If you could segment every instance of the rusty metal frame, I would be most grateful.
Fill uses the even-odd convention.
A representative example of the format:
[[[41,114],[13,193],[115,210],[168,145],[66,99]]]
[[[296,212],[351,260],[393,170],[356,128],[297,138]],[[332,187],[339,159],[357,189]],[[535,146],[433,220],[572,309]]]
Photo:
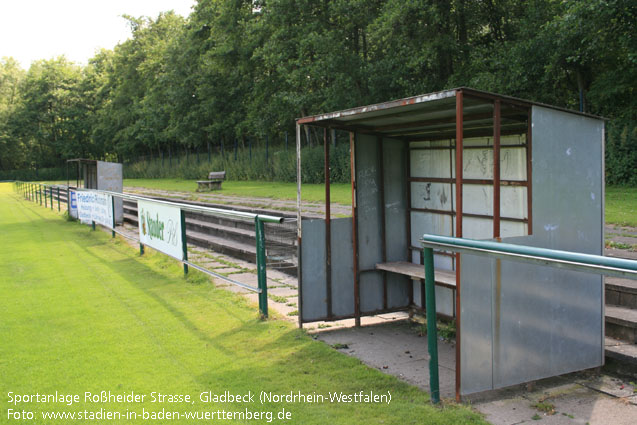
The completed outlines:
[[[501,110],[501,103],[499,99],[494,100],[493,123],[493,238],[499,238],[500,236],[500,172],[500,132]]]
[[[330,146],[328,134],[329,132],[327,126],[324,129],[324,169],[325,191],[325,237],[326,259],[326,293],[327,313],[328,317],[332,317],[332,290],[331,267],[331,205],[330,182],[330,163],[329,159],[330,155]]]
[[[463,126],[463,90],[456,90],[456,161],[455,165],[456,193],[456,237],[462,237],[463,201],[462,197],[463,193],[462,187],[463,173],[463,139],[464,135]],[[455,395],[458,402],[460,401],[461,365],[461,285],[460,253],[456,253],[456,345],[455,349],[456,365],[456,370]]]
[[[355,132],[350,132],[350,158],[352,205],[352,233],[353,255],[354,298],[354,310],[355,326],[359,327],[361,314],[360,309],[360,284],[358,242],[358,229],[357,198],[356,175],[356,152],[355,148],[356,136]]]
[[[299,328],[302,328],[303,322],[302,273],[302,225],[301,208],[302,204],[301,195],[301,188],[302,184],[301,173],[301,127],[297,120],[295,131],[296,143],[297,177],[297,290],[297,302],[299,314],[298,315],[298,324]]]
[[[443,215],[448,215],[453,217],[457,215],[456,211],[450,210],[443,210],[428,208],[410,208],[410,211],[426,213],[438,214]],[[463,217],[477,218],[482,219],[494,219],[494,216],[483,214],[470,213],[464,212]],[[505,217],[499,216],[499,221],[505,221],[522,223],[526,223],[529,221],[525,218]]]
[[[528,109],[527,132],[526,150],[526,154],[527,188],[527,206],[528,214],[527,235],[533,235],[532,218],[532,109],[530,106]]]
[[[454,178],[421,177],[411,177],[408,181],[414,182],[437,183],[455,183],[456,179]],[[491,179],[462,179],[462,184],[469,185],[493,185],[495,180]],[[527,186],[527,182],[523,180],[499,180],[499,184],[503,186],[516,186],[525,187]]]
[[[404,178],[407,186],[407,190],[406,227],[406,237],[408,249],[407,248],[408,261],[411,262],[413,257],[412,255],[411,226],[411,208],[412,204],[411,187],[412,182],[410,181],[411,175],[411,159],[409,142],[407,142],[407,149],[405,149],[405,171]],[[414,306],[414,297],[413,284],[409,285],[408,302],[410,306]]]
[[[383,263],[387,262],[387,251],[386,228],[385,193],[385,181],[384,176],[385,172],[384,168],[383,147],[383,138],[379,136],[377,139],[377,151],[379,175],[380,184],[379,186],[381,221],[381,237],[382,241],[381,250]],[[388,309],[388,288],[387,271],[382,271],[383,279],[383,309]]]
[[[420,150],[451,150],[455,149],[455,145],[451,145],[449,146],[424,146],[412,147],[409,149],[413,151]],[[526,147],[526,143],[522,144],[518,144],[500,145],[500,149],[513,148],[519,148]],[[464,146],[464,150],[477,149],[484,149],[486,146],[476,145],[472,145],[470,146]]]

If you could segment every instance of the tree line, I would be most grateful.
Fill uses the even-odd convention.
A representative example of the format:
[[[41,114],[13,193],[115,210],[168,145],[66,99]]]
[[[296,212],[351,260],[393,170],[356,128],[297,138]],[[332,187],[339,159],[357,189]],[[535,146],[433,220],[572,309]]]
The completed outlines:
[[[584,111],[609,118],[606,140],[607,182],[637,184],[637,138],[635,88],[637,77],[637,51],[636,40],[637,4],[631,0],[199,0],[188,18],[166,11],[155,18],[127,16],[132,36],[112,49],[99,51],[82,67],[62,57],[37,61],[24,71],[13,58],[0,59],[0,172],[61,166],[69,158],[100,158],[132,161],[141,156],[161,156],[171,152],[219,150],[222,143],[229,147],[269,138],[271,145],[283,144],[283,133],[294,134],[294,118],[461,86],[466,86]],[[318,142],[318,135],[310,131],[304,136],[309,144]]]

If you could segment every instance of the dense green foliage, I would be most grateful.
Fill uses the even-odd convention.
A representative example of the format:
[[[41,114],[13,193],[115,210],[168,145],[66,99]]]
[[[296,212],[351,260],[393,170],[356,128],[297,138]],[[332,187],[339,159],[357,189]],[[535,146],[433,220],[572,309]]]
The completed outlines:
[[[124,171],[124,176],[131,179],[144,178],[206,179],[209,171],[226,171],[226,177],[231,180],[264,180],[269,181],[292,182],[296,181],[296,151],[291,148],[287,150],[283,149],[267,153],[262,147],[252,149],[237,149],[236,156],[233,151],[208,157],[207,154],[193,155],[170,158],[166,156],[141,160],[125,166]],[[305,183],[319,183],[324,182],[324,150],[322,146],[315,146],[302,149],[302,178]],[[330,175],[333,182],[349,182],[350,177],[349,150],[349,144],[341,144],[330,150]]]
[[[263,147],[265,138],[281,148],[284,133],[293,134],[295,117],[435,91],[458,86],[467,86],[576,109],[582,104],[584,111],[611,118],[607,128],[607,182],[637,184],[637,105],[635,100],[637,3],[630,0],[477,0],[325,0],[199,0],[190,16],[185,19],[168,11],[153,19],[128,17],[133,36],[110,51],[101,51],[82,68],[60,58],[35,62],[26,73],[9,57],[0,61],[0,170],[59,166],[68,157],[116,158],[134,162],[141,156],[156,158],[179,152],[220,152],[220,145],[246,147],[251,143]],[[304,145],[318,145],[321,135],[310,128],[304,134]]]

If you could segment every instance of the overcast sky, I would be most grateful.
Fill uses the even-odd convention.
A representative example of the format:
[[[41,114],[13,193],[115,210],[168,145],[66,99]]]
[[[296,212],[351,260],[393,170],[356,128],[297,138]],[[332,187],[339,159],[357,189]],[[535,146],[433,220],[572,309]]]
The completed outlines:
[[[96,49],[105,48],[111,49],[118,43],[130,37],[130,28],[121,16],[125,14],[137,17],[142,15],[156,18],[159,12],[173,10],[184,17],[189,15],[195,0],[0,0],[0,57],[11,56],[17,59],[26,70],[34,60],[53,58],[63,54],[71,61],[84,64],[94,55]]]

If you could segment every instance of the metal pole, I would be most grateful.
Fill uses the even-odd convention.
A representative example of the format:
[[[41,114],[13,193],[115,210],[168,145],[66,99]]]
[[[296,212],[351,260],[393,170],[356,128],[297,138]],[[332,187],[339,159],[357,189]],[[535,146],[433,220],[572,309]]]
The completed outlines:
[[[181,228],[182,244],[183,260],[186,261],[188,260],[187,245],[186,229],[185,212],[180,209]],[[183,266],[184,270],[184,274],[187,275],[188,273],[188,265],[184,263]]]
[[[114,196],[111,196],[111,205],[112,211],[111,209],[112,217],[112,238],[115,238],[115,230],[116,224],[115,209]]]
[[[421,241],[425,247],[447,250],[508,260],[526,262],[566,269],[605,274],[609,276],[637,279],[637,261],[633,260],[572,252],[489,241],[484,241],[425,234]]]
[[[332,315],[332,282],[331,273],[332,269],[331,248],[331,208],[330,175],[330,146],[328,138],[328,129],[324,127],[324,173],[325,195],[325,247],[326,263],[325,267],[326,279],[326,292],[327,314],[329,319]]]
[[[256,242],[256,255],[257,265],[258,287],[261,291],[259,294],[259,309],[263,318],[268,318],[267,283],[266,261],[265,242],[264,225],[257,215],[255,218]]]
[[[424,254],[426,305],[427,335],[428,352],[430,357],[429,362],[430,384],[431,397],[432,403],[436,404],[440,402],[438,357],[437,336],[437,328],[435,294],[434,267],[433,252],[432,248],[424,247]]]
[[[297,121],[295,128],[296,163],[297,183],[297,256],[297,263],[298,295],[297,299],[298,313],[298,324],[300,328],[302,328],[303,322],[303,291],[302,246],[302,223],[301,208],[302,204],[301,193],[301,165],[301,131],[300,126]]]

